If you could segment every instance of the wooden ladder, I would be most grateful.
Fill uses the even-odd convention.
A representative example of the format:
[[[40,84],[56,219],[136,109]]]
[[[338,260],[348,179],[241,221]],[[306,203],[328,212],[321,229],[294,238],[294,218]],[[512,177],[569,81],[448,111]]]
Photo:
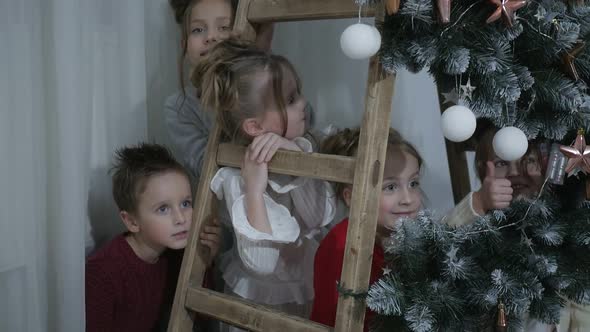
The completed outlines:
[[[269,172],[316,178],[332,181],[353,184],[352,200],[341,281],[341,286],[356,293],[366,292],[368,288],[385,156],[395,76],[384,71],[378,57],[374,56],[370,60],[364,111],[360,135],[358,154],[354,158],[341,156],[281,151],[276,153],[269,165]],[[197,242],[200,230],[204,223],[218,212],[214,207],[215,199],[209,185],[219,166],[240,167],[245,147],[228,144],[220,144],[220,128],[215,124],[207,145],[205,159],[196,195],[193,221],[179,277],[168,332],[191,332],[193,313],[200,313],[252,331],[332,331],[333,329],[317,323],[201,287],[206,266],[202,247]],[[358,17],[358,9],[353,0],[239,0],[234,30],[253,41],[255,34],[251,24],[260,23],[344,18]],[[335,331],[352,332],[363,330],[365,311],[365,301],[356,297],[346,297],[340,296],[338,302]],[[374,8],[362,11],[364,16],[374,16],[377,23],[383,21],[385,8],[381,3]]]

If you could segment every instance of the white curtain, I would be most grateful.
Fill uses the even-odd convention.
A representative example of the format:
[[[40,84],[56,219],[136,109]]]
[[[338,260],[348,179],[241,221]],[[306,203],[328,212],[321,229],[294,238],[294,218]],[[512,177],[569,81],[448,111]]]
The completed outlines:
[[[111,196],[108,170],[114,148],[144,140],[164,142],[161,112],[164,98],[176,88],[175,70],[177,35],[166,0],[151,1],[137,0],[0,0],[0,331],[84,331],[84,255],[122,230]]]

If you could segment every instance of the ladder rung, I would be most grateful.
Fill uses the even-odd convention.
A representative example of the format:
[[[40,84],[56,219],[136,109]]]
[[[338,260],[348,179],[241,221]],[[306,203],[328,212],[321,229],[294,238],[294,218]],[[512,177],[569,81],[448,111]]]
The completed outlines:
[[[249,330],[260,331],[279,331],[288,326],[290,331],[329,332],[333,330],[329,327],[298,317],[290,315],[228,295],[199,287],[199,288],[189,287],[187,291],[186,303],[186,307],[190,309]]]
[[[354,179],[355,159],[351,157],[314,153],[305,153],[289,151],[277,151],[269,165],[269,171],[275,173],[323,179],[329,181],[347,183],[352,184]],[[217,157],[217,163],[222,166],[241,167],[242,162],[246,147],[228,143],[224,143],[219,145]]]
[[[353,0],[251,0],[247,15],[249,21],[253,23],[310,20],[348,18],[357,17],[359,9]],[[366,5],[362,10],[362,16],[374,16],[374,9]]]

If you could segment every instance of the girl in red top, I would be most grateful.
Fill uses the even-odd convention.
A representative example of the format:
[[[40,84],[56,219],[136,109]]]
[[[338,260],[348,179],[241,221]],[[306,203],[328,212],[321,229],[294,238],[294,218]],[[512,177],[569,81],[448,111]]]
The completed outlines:
[[[409,143],[403,139],[397,131],[390,128],[384,170],[377,228],[370,279],[370,285],[382,276],[385,270],[382,242],[387,239],[395,223],[402,217],[415,218],[422,205],[422,194],[419,182],[422,159],[416,149]],[[343,264],[348,222],[348,217],[332,229],[322,242],[316,253],[314,265],[314,287],[315,297],[311,316],[311,320],[330,326],[335,326],[336,309],[338,300],[337,283],[340,279]],[[323,153],[351,156],[355,156],[357,152],[360,129],[345,129],[326,139],[323,144]],[[337,184],[337,195],[350,207],[352,191],[352,185]],[[365,332],[372,315],[368,310],[365,320]]]

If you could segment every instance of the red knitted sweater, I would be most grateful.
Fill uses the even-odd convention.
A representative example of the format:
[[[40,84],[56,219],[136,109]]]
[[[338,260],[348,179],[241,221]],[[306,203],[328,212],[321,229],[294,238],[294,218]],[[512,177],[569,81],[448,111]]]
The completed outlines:
[[[154,329],[166,301],[170,300],[169,296],[173,293],[179,266],[182,257],[181,252],[170,251],[162,255],[156,263],[150,264],[143,261],[136,255],[125,239],[125,235],[119,235],[108,244],[89,257],[86,263],[86,331],[118,331],[133,332],[150,331]]]
[[[348,223],[348,217],[334,227],[322,241],[315,255],[314,270],[314,301],[311,316],[311,320],[330,326],[335,326],[336,310],[338,299],[337,281],[340,281],[343,263]],[[375,282],[383,275],[384,259],[383,249],[376,244],[373,251],[370,279],[370,284]],[[365,331],[368,331],[369,322],[373,317],[374,313],[367,309],[365,320]]]

